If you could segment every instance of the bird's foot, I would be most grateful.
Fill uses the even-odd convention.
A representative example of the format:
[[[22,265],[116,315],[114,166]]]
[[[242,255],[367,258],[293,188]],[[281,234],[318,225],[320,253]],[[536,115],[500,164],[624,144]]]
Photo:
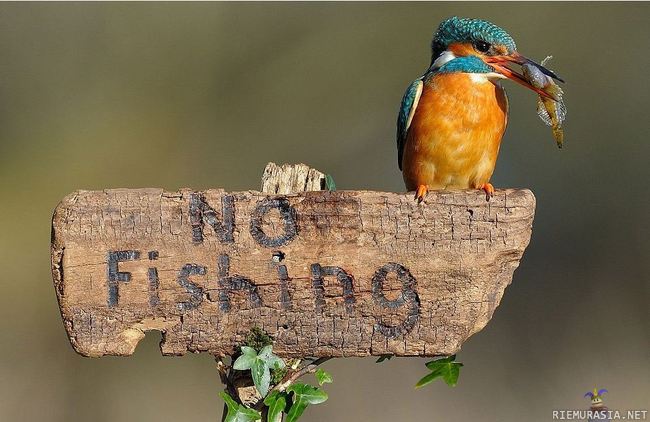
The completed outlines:
[[[481,185],[479,189],[483,190],[485,192],[486,196],[486,201],[488,201],[493,197],[495,190],[495,189],[491,183],[483,183],[485,184]]]
[[[415,198],[419,204],[423,201],[426,196],[428,192],[428,187],[425,185],[418,185],[418,186],[415,192]]]

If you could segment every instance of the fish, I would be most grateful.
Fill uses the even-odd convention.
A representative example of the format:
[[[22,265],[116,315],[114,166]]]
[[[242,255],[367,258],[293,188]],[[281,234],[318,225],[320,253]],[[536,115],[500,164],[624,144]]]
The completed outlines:
[[[552,128],[552,133],[557,145],[560,150],[563,146],[564,136],[562,125],[565,119],[567,110],[563,100],[563,90],[555,83],[551,77],[543,73],[539,68],[532,64],[526,63],[522,65],[522,72],[525,79],[532,85],[548,94],[551,98],[539,95],[538,99],[537,108],[537,114],[543,122]],[[553,57],[548,55],[541,63],[543,65]]]

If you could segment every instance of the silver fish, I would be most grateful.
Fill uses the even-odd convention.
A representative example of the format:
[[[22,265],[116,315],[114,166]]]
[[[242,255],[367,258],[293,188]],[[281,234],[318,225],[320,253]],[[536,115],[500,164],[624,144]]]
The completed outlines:
[[[559,148],[563,147],[563,130],[561,125],[565,119],[567,110],[563,100],[563,90],[554,82],[552,78],[546,75],[537,67],[531,64],[526,63],[522,65],[522,72],[527,81],[535,87],[542,90],[551,96],[552,98],[541,96],[538,97],[537,113],[541,120],[552,128],[553,135]],[[541,63],[543,65],[553,57],[548,55]]]

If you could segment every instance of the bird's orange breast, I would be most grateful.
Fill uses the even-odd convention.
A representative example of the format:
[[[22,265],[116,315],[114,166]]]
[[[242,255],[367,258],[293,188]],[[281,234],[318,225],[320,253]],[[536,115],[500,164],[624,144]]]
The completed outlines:
[[[507,122],[507,99],[502,88],[479,74],[452,73],[436,75],[424,83],[423,90],[408,130],[402,164],[403,174],[407,189],[414,190],[419,185],[425,185],[432,189],[459,188],[478,188],[488,182],[494,170],[500,144]]]

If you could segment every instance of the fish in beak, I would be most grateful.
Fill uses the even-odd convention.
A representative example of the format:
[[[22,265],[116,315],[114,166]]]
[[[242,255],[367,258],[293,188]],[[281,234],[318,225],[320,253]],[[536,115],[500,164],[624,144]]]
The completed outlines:
[[[494,68],[498,72],[504,76],[523,86],[536,92],[541,96],[558,101],[561,99],[555,97],[554,93],[547,90],[534,84],[523,75],[507,66],[509,64],[517,64],[521,66],[526,66],[535,68],[544,75],[564,83],[564,80],[550,70],[517,52],[507,55],[489,56],[485,58],[485,62]]]
[[[562,126],[566,113],[566,109],[563,99],[563,91],[552,79],[565,82],[553,72],[548,69],[543,65],[552,57],[548,57],[539,64],[515,52],[510,55],[491,56],[484,60],[498,72],[504,76],[538,93],[538,115],[547,125],[551,126],[553,135],[559,148],[563,147],[564,134]],[[506,66],[510,63],[520,64],[523,73],[519,73]]]

